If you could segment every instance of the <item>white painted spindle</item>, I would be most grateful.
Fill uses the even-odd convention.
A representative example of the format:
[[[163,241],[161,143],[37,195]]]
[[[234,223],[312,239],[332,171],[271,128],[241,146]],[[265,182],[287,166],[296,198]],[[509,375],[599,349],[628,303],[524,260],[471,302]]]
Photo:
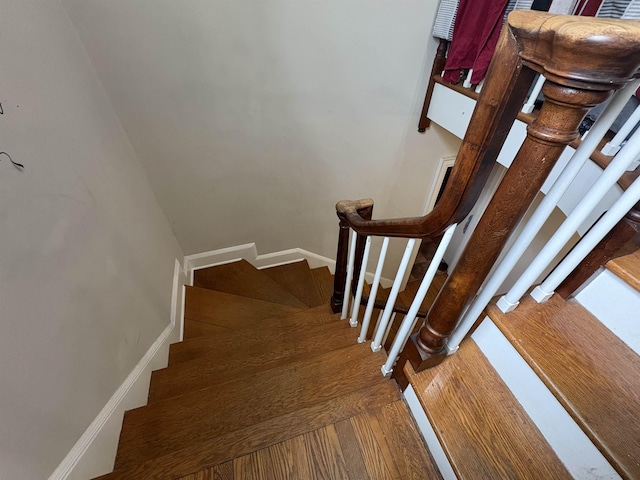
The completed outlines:
[[[364,343],[366,340],[366,335],[369,327],[372,314],[379,285],[386,255],[389,243],[389,237],[385,237],[381,249],[373,281],[371,288],[367,305],[363,319],[360,335],[357,339],[358,343]]]
[[[638,106],[616,134],[611,141],[608,142],[601,150],[604,155],[611,156],[616,154],[620,150],[622,142],[626,139],[633,129],[640,121],[640,106]]]
[[[569,216],[566,219],[507,294],[500,298],[497,306],[504,312],[512,311],[518,304],[520,299],[546,267],[548,266],[581,224],[624,172],[629,164],[637,158],[640,151],[640,130],[637,130],[627,142]]]
[[[532,113],[535,107],[535,103],[542,89],[545,79],[544,75],[538,75],[538,78],[526,103],[523,105],[522,112],[527,114]]]
[[[598,221],[545,280],[542,284],[537,287],[532,291],[531,296],[539,303],[546,301],[552,296],[555,290],[602,239],[626,214],[640,199],[640,177],[633,182],[633,183],[623,194],[618,200]]]
[[[354,263],[355,259],[355,249],[357,236],[356,231],[350,230],[350,239],[348,259],[347,266],[347,273],[345,282],[345,286],[341,317],[342,320],[346,319],[349,311],[349,302],[351,298],[351,284],[353,276]]]
[[[439,265],[450,242],[457,224],[453,224],[447,228],[433,257],[408,312],[403,320],[389,351],[386,363],[382,366],[381,371],[384,376],[390,376],[398,356],[406,344],[415,325],[416,321],[416,317],[419,310],[436,273]]]
[[[381,350],[384,336],[392,314],[394,305],[401,285],[417,239],[409,239],[408,241],[391,290],[384,310],[375,334],[373,342],[371,344],[372,351],[376,352]]]
[[[486,281],[479,292],[477,297],[464,314],[457,328],[447,342],[447,349],[450,354],[456,351],[459,345],[473,325],[531,243],[562,197],[578,174],[610,127],[640,83],[640,79],[616,93],[592,127],[589,135],[581,143],[565,168],[544,197],[540,204],[502,260]]]
[[[351,317],[349,322],[350,326],[355,328],[358,324],[358,317],[365,280],[367,264],[371,245],[371,236],[368,236],[366,240],[358,282],[356,293],[353,303]]]

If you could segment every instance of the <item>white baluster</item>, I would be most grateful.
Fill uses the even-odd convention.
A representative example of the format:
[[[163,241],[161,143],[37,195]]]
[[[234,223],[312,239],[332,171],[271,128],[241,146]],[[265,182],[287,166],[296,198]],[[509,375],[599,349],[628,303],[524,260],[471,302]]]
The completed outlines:
[[[636,159],[640,150],[640,130],[637,130],[619,152],[592,187],[547,243],[511,289],[498,302],[498,306],[504,313],[513,310],[518,304],[520,299],[541,273],[550,263],[582,223],[624,172],[629,164]]]
[[[366,340],[366,335],[369,327],[372,314],[379,285],[386,255],[389,243],[389,237],[385,237],[381,249],[373,281],[371,288],[367,305],[363,319],[360,335],[357,339],[358,343],[364,343]]]
[[[542,89],[545,79],[544,75],[538,75],[538,78],[526,103],[523,105],[522,112],[528,114],[534,111],[535,107],[535,103]]]
[[[555,290],[601,240],[626,214],[640,199],[640,177],[633,182],[633,183],[616,202],[598,221],[545,280],[542,284],[537,287],[532,291],[531,296],[539,303],[546,301],[552,296]]]
[[[463,87],[468,89],[472,87],[471,78],[473,73],[473,69],[470,69],[463,83]]]
[[[403,280],[414,246],[418,239],[409,239],[406,246],[405,251],[400,264],[384,310],[375,334],[373,342],[371,344],[372,351],[376,352],[381,350],[383,338],[392,315],[394,305],[398,295],[400,286]]]
[[[623,142],[640,120],[640,106],[638,106],[616,134],[611,141],[608,142],[601,150],[604,155],[611,156],[616,154],[620,150],[622,142]]]
[[[389,351],[386,363],[382,366],[381,371],[384,376],[388,376],[392,373],[394,365],[398,356],[406,344],[415,325],[416,320],[416,316],[419,310],[436,273],[440,263],[455,231],[456,223],[447,228],[433,257],[407,314],[403,320]]]
[[[371,238],[369,235],[366,240],[360,272],[356,293],[352,308],[352,312],[351,317],[349,322],[350,326],[355,328],[358,323],[358,317],[365,279],[368,259],[371,243]]]
[[[348,314],[349,302],[351,298],[351,284],[353,276],[354,263],[355,257],[355,251],[357,235],[355,231],[350,230],[350,239],[348,259],[347,266],[347,272],[345,284],[344,296],[341,315],[342,320],[346,319]]]
[[[640,83],[639,79],[616,93],[592,127],[590,135],[583,140],[563,171],[554,183],[507,253],[479,291],[478,296],[464,314],[457,328],[446,343],[449,353],[455,352],[463,339],[495,294],[548,218],[559,201],[610,127]]]

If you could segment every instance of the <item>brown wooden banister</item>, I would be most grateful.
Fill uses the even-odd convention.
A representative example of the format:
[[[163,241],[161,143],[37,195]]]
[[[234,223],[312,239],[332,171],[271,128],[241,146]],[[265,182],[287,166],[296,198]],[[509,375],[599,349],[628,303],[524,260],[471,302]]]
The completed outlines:
[[[565,147],[578,138],[577,127],[589,109],[607,99],[611,93],[633,79],[640,64],[640,22],[564,16],[528,11],[516,11],[509,15],[508,25],[503,31],[451,175],[440,201],[431,213],[422,217],[370,220],[362,209],[363,201],[342,201],[336,206],[341,228],[351,228],[360,235],[414,238],[424,238],[439,235],[450,225],[461,221],[475,204],[514,120],[517,116],[536,72],[544,74],[547,79],[543,91],[546,100],[538,116],[527,128],[527,137],[476,228],[458,262],[430,310],[419,334],[408,343],[393,374],[401,374],[403,361],[409,359],[417,371],[438,364],[444,357],[444,346],[460,316],[483,282],[511,232],[524,214]],[[337,265],[346,264],[346,248],[339,247]]]

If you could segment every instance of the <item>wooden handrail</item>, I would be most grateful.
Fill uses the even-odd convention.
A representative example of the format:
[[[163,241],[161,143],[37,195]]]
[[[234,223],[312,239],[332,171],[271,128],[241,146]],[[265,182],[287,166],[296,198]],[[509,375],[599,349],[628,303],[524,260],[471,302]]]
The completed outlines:
[[[394,372],[401,375],[403,360],[410,360],[417,371],[437,364],[445,358],[444,347],[460,316],[486,277],[510,234],[522,217],[566,146],[578,139],[577,127],[590,108],[606,100],[612,92],[632,80],[640,66],[640,22],[563,16],[531,11],[516,11],[511,13],[501,37],[450,177],[440,201],[431,213],[422,217],[371,220],[372,201],[341,201],[336,207],[341,227],[351,228],[360,235],[414,238],[426,238],[439,235],[451,224],[460,222],[475,204],[513,122],[517,117],[536,72],[544,74],[547,80],[543,90],[546,99],[538,116],[527,126],[527,137],[473,233],[457,264],[431,308],[418,335],[409,341]]]
[[[547,80],[543,89],[545,99],[538,117],[527,127],[527,137],[481,218],[458,262],[431,308],[423,326],[416,338],[407,344],[404,357],[409,359],[417,371],[440,363],[445,357],[444,347],[461,314],[475,295],[496,260],[508,237],[524,214],[566,146],[578,137],[578,126],[590,108],[606,100],[612,92],[632,80],[640,64],[640,22],[562,16],[530,11],[516,11],[509,14],[508,25],[503,31],[482,92],[501,87],[504,77],[508,78],[514,69],[523,68],[544,74]],[[469,129],[482,128],[473,124]]]

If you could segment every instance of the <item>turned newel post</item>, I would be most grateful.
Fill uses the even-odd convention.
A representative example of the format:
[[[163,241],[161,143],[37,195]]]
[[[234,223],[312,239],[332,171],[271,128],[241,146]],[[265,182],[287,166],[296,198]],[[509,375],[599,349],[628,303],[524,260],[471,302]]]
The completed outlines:
[[[336,206],[337,215],[340,220],[339,225],[339,231],[335,270],[334,275],[334,290],[330,302],[330,307],[334,313],[341,311],[345,296],[345,285],[347,274],[347,268],[349,244],[349,236],[350,228],[348,222],[345,218],[345,213],[357,213],[363,220],[371,220],[373,208],[373,200],[369,199],[354,201],[340,201]],[[356,284],[362,262],[362,257],[364,250],[364,238],[359,236],[356,246],[356,254],[354,272],[354,282]]]
[[[490,69],[483,91],[499,88],[506,72],[513,68],[513,50],[517,50],[516,63],[544,74],[547,80],[543,89],[545,101],[537,119],[528,126],[526,138],[470,239],[467,246],[434,303],[417,337],[407,344],[405,355],[417,371],[441,363],[445,355],[446,341],[455,328],[459,318],[476,293],[492,267],[509,236],[530,205],[566,145],[578,137],[577,129],[582,119],[590,108],[606,100],[614,90],[633,78],[640,63],[640,29],[638,25],[592,19],[588,20],[531,12],[520,11],[511,14]],[[482,128],[482,125],[473,125],[468,128]]]

